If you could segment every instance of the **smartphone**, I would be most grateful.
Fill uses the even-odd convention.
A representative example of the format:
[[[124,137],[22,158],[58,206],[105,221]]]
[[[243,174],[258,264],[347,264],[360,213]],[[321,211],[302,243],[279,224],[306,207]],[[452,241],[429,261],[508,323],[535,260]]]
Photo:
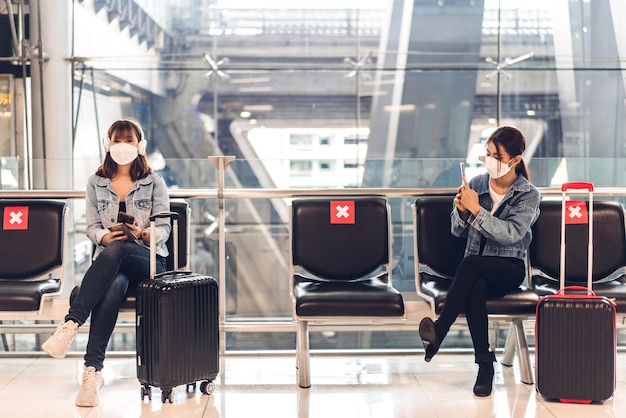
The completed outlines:
[[[463,177],[465,177],[465,164],[466,163],[462,162],[460,163],[459,164],[462,178]]]
[[[135,218],[131,215],[125,212],[120,211],[118,214],[117,222],[120,223],[126,223],[133,224],[135,220]]]
[[[129,240],[135,240],[136,238],[132,231],[125,223],[133,224],[135,220],[133,216],[127,213],[120,211],[117,219],[117,223],[108,228],[112,231],[119,231],[119,230],[123,231]]]

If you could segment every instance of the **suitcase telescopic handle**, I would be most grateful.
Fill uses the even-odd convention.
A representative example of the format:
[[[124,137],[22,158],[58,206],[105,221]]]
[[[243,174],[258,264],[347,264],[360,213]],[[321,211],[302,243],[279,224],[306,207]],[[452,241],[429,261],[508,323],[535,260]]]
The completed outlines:
[[[178,213],[173,211],[166,211],[157,213],[150,216],[150,277],[153,278],[156,274],[156,236],[155,231],[156,223],[156,219],[169,218],[173,220],[173,226],[172,230],[173,236],[173,242],[174,270],[178,269]]]
[[[561,189],[562,192],[573,189],[585,189],[589,191],[589,192],[593,192],[594,190],[594,186],[592,183],[588,182],[568,182],[562,184]]]
[[[567,286],[562,288],[557,291],[557,295],[562,295],[566,293],[566,291],[583,291],[587,293],[588,295],[595,296],[595,292],[589,288],[582,286]]]
[[[594,185],[590,182],[566,182],[561,185],[562,199],[561,231],[560,248],[561,248],[560,257],[559,288],[565,288],[565,252],[566,248],[565,241],[565,220],[566,214],[565,203],[568,190],[587,190],[589,197],[588,224],[588,233],[589,237],[588,242],[587,282],[587,288],[591,289],[593,281],[592,277],[593,273],[593,199]]]
[[[156,220],[158,218],[167,218],[178,219],[178,213],[176,212],[170,211],[167,211],[163,212],[151,215],[149,219],[152,221]]]

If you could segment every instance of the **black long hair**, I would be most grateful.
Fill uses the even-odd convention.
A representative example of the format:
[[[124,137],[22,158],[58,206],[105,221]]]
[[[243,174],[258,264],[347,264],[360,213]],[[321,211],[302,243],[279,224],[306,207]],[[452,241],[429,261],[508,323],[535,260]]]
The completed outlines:
[[[516,128],[509,126],[502,126],[495,130],[486,141],[487,143],[492,142],[499,154],[501,151],[501,146],[508,154],[512,158],[518,155],[522,156],[526,146],[526,141],[522,132]],[[529,171],[522,157],[519,163],[515,167],[516,174],[523,175],[526,179],[530,181],[530,176]]]

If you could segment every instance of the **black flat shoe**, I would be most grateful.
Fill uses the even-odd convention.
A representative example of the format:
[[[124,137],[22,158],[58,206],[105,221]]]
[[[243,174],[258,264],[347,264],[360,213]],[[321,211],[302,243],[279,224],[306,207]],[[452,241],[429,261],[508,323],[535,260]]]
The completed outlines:
[[[425,361],[429,363],[439,349],[440,343],[439,337],[438,337],[434,323],[430,317],[426,317],[420,322],[419,329],[419,335],[422,340],[425,351]]]
[[[479,368],[478,375],[474,386],[473,391],[476,396],[483,397],[489,396],[491,394],[492,390],[494,374],[494,366],[492,361],[488,363],[480,363]]]

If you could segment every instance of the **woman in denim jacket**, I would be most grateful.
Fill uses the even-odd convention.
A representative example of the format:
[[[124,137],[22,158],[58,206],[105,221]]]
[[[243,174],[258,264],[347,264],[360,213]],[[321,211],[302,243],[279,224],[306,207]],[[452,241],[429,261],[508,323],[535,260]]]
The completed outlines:
[[[517,289],[525,278],[524,258],[532,237],[531,227],[539,215],[540,192],[530,183],[527,168],[522,157],[525,146],[524,136],[518,129],[504,126],[496,130],[487,140],[484,160],[488,173],[470,179],[469,185],[464,176],[454,200],[455,206],[451,213],[451,228],[453,236],[467,236],[464,259],[460,264],[448,293],[445,305],[437,321],[425,318],[420,322],[419,333],[425,347],[425,360],[429,362],[437,352],[442,341],[461,311],[465,312],[475,351],[475,362],[480,366],[473,391],[476,396],[489,396],[492,390],[495,356],[494,352],[489,350],[488,335],[488,318],[486,306],[487,297],[503,296]]]
[[[112,334],[120,307],[130,286],[135,287],[142,280],[149,278],[149,244],[150,240],[149,217],[154,214],[170,210],[168,190],[163,179],[152,172],[145,157],[146,141],[139,123],[133,119],[125,118],[113,123],[108,131],[105,146],[107,152],[103,163],[88,181],[86,191],[86,206],[87,236],[96,246],[93,262],[85,274],[80,289],[65,318],[51,337],[42,345],[42,349],[55,358],[64,358],[80,327],[91,314],[91,324],[84,362],[82,384],[76,399],[77,406],[94,406],[98,404],[98,392],[104,383],[101,374],[107,345]],[[157,272],[165,271],[165,257],[169,254],[165,243],[170,235],[170,225],[166,219],[158,219],[155,231],[157,246]],[[134,217],[135,222],[126,224],[132,233],[131,238],[122,231],[112,231],[107,228],[117,223],[119,211],[126,212]]]

